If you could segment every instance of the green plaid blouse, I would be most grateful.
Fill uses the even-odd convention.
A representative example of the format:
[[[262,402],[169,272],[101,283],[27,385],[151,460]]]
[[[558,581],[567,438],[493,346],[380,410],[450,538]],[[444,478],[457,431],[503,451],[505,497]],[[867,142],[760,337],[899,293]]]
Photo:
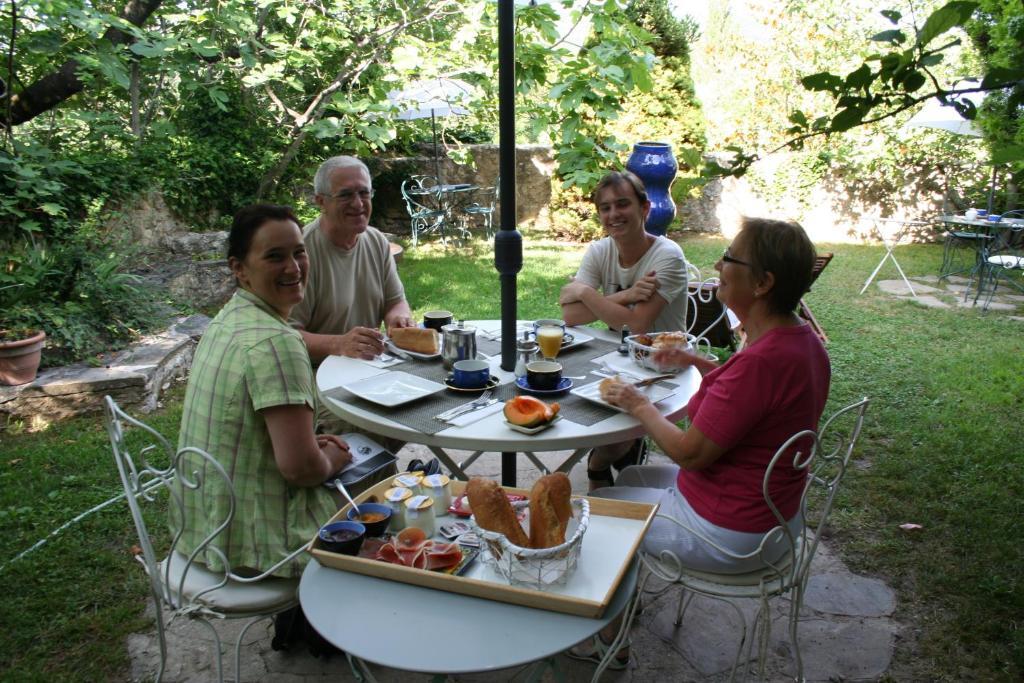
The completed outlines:
[[[282,477],[275,462],[270,436],[259,410],[279,405],[306,405],[316,410],[316,394],[309,356],[301,336],[258,297],[240,288],[212,321],[196,349],[186,394],[178,447],[195,446],[207,451],[225,468],[235,487],[236,507],[232,524],[217,536],[212,545],[224,552],[233,567],[247,567],[264,571],[311,538],[338,509],[329,491],[323,487],[300,488],[289,485]],[[221,476],[203,476],[204,485],[199,491],[183,489],[185,518],[178,551],[188,554],[226,519],[229,497]],[[298,576],[308,559],[307,555],[275,572],[280,576]],[[215,572],[223,565],[212,552],[200,560]],[[178,524],[171,520],[172,531]]]

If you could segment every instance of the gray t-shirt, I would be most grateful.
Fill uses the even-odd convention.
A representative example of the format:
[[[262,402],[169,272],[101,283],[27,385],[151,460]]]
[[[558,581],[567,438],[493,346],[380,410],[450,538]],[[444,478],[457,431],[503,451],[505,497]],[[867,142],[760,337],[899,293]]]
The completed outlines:
[[[302,229],[309,260],[309,271],[304,300],[292,309],[291,320],[310,332],[324,334],[343,334],[358,326],[379,328],[388,309],[404,297],[404,290],[386,237],[374,227],[370,227],[361,235],[352,249],[346,251],[333,244],[319,227],[319,217]]]
[[[627,269],[619,265],[619,254],[615,241],[608,237],[599,240],[591,244],[586,251],[576,277],[578,281],[601,291],[605,297],[630,287],[648,272],[655,271],[659,286],[657,292],[667,303],[653,323],[651,331],[678,331],[686,329],[686,302],[687,276],[685,260],[681,246],[663,236],[659,236],[637,263]]]

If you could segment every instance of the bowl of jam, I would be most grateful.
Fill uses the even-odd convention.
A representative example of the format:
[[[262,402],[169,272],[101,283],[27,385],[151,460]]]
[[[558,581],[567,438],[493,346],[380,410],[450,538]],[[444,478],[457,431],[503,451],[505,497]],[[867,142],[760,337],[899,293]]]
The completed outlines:
[[[324,548],[331,552],[348,555],[357,555],[367,534],[366,527],[361,523],[350,521],[339,521],[324,525],[319,532],[319,538]]]
[[[392,509],[389,505],[374,503],[360,503],[358,514],[354,508],[350,508],[347,514],[348,520],[362,524],[366,530],[366,535],[372,537],[378,537],[383,535],[388,527],[392,513]]]

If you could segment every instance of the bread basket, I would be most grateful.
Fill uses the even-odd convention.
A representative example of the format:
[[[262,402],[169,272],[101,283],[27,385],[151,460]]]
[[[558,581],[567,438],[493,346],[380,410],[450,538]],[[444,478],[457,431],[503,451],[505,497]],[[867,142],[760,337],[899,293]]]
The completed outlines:
[[[564,584],[575,569],[580,555],[583,537],[589,524],[589,502],[582,498],[575,498],[570,501],[574,513],[568,524],[566,543],[544,549],[523,548],[509,542],[504,534],[483,529],[478,526],[474,516],[471,521],[481,541],[480,559],[513,585],[525,586],[540,589],[550,586]],[[529,505],[529,501],[519,501],[511,503],[517,513]]]
[[[629,355],[636,364],[643,368],[661,373],[666,372],[674,372],[683,368],[679,367],[659,364],[653,360],[654,353],[658,350],[651,345],[644,344],[641,340],[645,341],[649,338],[652,343],[663,333],[651,333],[644,335],[631,335],[626,337],[626,341]],[[687,344],[681,348],[689,351],[693,350],[694,335],[686,334]]]

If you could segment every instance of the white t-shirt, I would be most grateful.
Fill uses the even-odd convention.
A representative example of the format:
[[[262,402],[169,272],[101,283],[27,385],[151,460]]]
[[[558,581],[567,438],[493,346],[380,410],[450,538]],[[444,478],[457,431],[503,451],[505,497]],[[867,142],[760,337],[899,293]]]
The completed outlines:
[[[662,236],[658,236],[650,247],[637,263],[627,269],[620,266],[618,249],[614,241],[609,236],[591,244],[586,251],[576,277],[578,281],[601,291],[605,297],[628,288],[650,271],[655,271],[659,286],[656,291],[667,303],[653,323],[651,331],[685,331],[687,277],[685,259],[680,245]]]
[[[303,301],[292,309],[291,320],[310,332],[324,334],[344,334],[358,326],[379,328],[388,309],[404,297],[404,291],[386,236],[371,226],[360,236],[352,249],[344,250],[333,244],[319,227],[319,217],[302,230],[309,260],[309,273]]]

